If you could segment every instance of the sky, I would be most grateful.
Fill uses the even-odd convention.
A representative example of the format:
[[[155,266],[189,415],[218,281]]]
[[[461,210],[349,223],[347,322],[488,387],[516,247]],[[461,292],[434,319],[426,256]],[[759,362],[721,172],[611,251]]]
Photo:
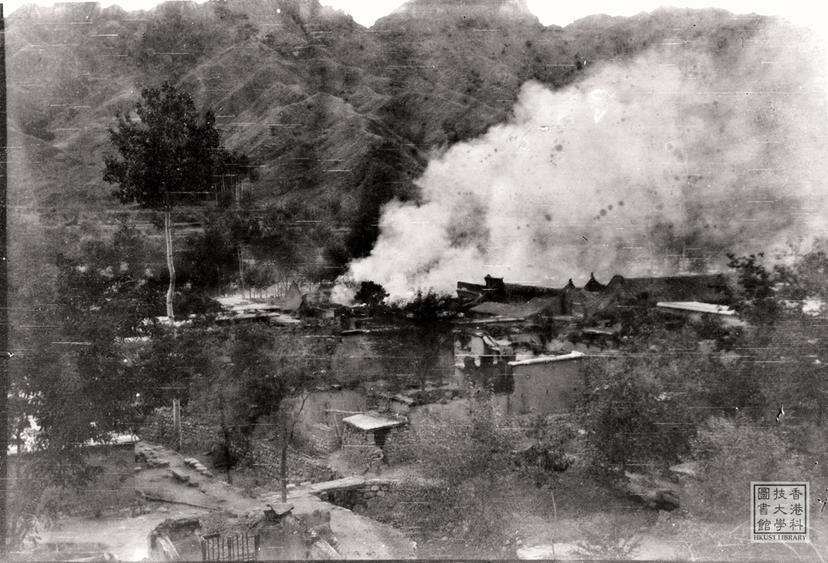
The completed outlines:
[[[672,5],[691,8],[719,7],[735,13],[756,13],[782,16],[798,24],[810,27],[818,26],[828,28],[828,8],[817,0],[762,1],[754,0],[684,0],[671,2],[667,0],[580,0],[576,2],[563,2],[551,0],[525,0],[529,8],[544,25],[566,25],[584,16],[600,13],[616,16],[629,16],[645,11],[651,11],[663,5]],[[402,4],[404,0],[321,0],[321,3],[349,13],[358,23],[368,27],[377,19],[392,12]],[[160,2],[156,0],[123,0],[116,2],[101,0],[102,5],[118,4],[127,9],[148,9]],[[19,7],[28,4],[50,5],[55,2],[47,0],[14,0],[4,3],[5,13],[10,13]]]
[[[691,8],[719,7],[735,13],[749,13],[753,12],[769,15],[781,15],[797,23],[808,25],[824,21],[823,15],[828,14],[828,9],[818,1],[805,2],[797,1],[786,2],[776,1],[772,2],[751,0],[686,0],[674,2],[659,0],[582,0],[575,2],[563,2],[551,0],[526,0],[528,7],[544,25],[557,25],[564,26],[584,16],[600,13],[616,16],[629,16],[645,11],[649,12],[663,5],[672,5]],[[358,22],[368,27],[377,19],[391,12],[405,2],[401,0],[321,0],[322,3],[349,13]]]

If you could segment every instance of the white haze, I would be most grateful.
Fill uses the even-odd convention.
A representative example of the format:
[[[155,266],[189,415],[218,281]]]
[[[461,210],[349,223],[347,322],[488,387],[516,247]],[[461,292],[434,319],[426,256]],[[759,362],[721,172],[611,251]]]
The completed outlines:
[[[593,271],[602,280],[617,272],[625,276],[721,268],[727,252],[771,252],[796,239],[810,239],[825,232],[826,95],[823,53],[786,29],[767,30],[716,59],[689,44],[660,47],[626,63],[598,65],[585,80],[556,92],[532,81],[523,86],[512,118],[475,139],[454,145],[432,159],[417,183],[422,193],[418,204],[392,201],[382,211],[379,237],[370,256],[352,263],[342,281],[376,281],[396,299],[407,299],[418,289],[452,293],[458,280],[479,282],[487,272],[511,282],[559,286],[572,277],[578,285]]]

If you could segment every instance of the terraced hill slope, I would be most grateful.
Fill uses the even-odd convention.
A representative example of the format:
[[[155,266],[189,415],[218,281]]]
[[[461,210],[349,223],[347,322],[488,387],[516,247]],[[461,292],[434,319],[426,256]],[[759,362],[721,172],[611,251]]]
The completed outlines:
[[[530,78],[555,88],[577,82],[595,63],[628,58],[656,44],[687,42],[725,59],[765,21],[760,16],[734,16],[726,12],[662,10],[629,18],[589,17],[565,27],[545,27],[517,0],[472,0],[464,2],[414,0],[366,30],[344,14],[321,6],[316,0],[226,0],[197,5],[184,2],[167,3],[147,12],[129,12],[90,3],[21,8],[8,18],[9,111],[12,154],[11,200],[19,212],[82,214],[99,221],[102,212],[119,206],[101,179],[102,157],[108,149],[107,129],[116,110],[130,107],[143,87],[170,80],[189,89],[202,107],[215,110],[228,147],[248,153],[261,172],[254,187],[257,205],[292,204],[305,208],[307,216],[336,227],[327,245],[337,248],[341,259],[367,254],[377,236],[376,221],[381,205],[392,198],[417,199],[415,180],[434,151],[477,135],[509,116],[521,85]]]

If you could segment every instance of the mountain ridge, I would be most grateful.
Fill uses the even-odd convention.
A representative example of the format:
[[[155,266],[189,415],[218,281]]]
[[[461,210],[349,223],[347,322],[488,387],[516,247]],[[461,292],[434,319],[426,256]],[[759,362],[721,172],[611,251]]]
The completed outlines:
[[[227,147],[248,153],[260,171],[255,187],[257,206],[304,204],[322,221],[340,228],[329,244],[342,259],[368,254],[375,239],[381,205],[394,198],[418,199],[415,182],[431,156],[458,142],[475,137],[511,116],[521,85],[532,79],[554,89],[578,82],[597,63],[630,59],[663,41],[685,41],[721,57],[770,20],[759,16],[736,16],[720,11],[660,10],[627,18],[589,17],[564,27],[542,26],[521,1],[495,0],[458,3],[416,0],[364,29],[349,16],[310,0],[230,0],[203,4],[169,3],[138,13],[92,4],[20,8],[8,17],[10,140],[21,147],[19,167],[27,169],[26,201],[44,213],[87,208],[114,209],[118,205],[100,178],[103,156],[108,150],[107,130],[116,109],[127,109],[139,96],[140,88],[169,80],[191,91],[200,107],[213,109]]]

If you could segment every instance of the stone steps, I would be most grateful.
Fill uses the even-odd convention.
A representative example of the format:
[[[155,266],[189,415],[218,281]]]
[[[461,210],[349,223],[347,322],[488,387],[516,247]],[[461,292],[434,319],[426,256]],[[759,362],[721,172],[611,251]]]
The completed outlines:
[[[212,478],[214,474],[208,470],[200,461],[193,457],[189,457],[184,459],[184,464],[194,469],[204,476]]]

